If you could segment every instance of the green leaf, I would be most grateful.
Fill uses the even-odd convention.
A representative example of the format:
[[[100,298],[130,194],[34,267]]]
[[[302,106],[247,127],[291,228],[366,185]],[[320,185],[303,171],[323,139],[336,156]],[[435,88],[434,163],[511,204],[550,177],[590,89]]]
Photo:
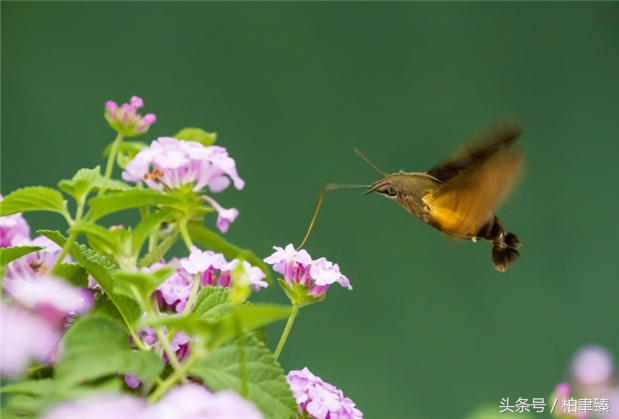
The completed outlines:
[[[217,326],[213,344],[217,346],[242,333],[249,332],[267,325],[274,322],[288,318],[291,312],[291,307],[273,304],[257,304],[253,305],[245,304],[240,304],[223,317]]]
[[[228,302],[229,289],[224,287],[216,287],[206,286],[200,290],[191,313],[199,317],[215,321],[219,320],[231,311],[234,305]]]
[[[191,373],[202,378],[207,386],[214,391],[231,389],[240,394],[245,393],[246,397],[256,404],[266,418],[292,418],[298,413],[296,403],[281,367],[267,348],[252,335],[245,335],[240,338],[214,350],[208,357],[200,360],[190,369]]]
[[[148,215],[142,219],[133,232],[132,241],[132,250],[133,254],[138,255],[144,243],[151,233],[159,228],[162,223],[172,221],[172,217],[168,214],[163,212],[155,212]]]
[[[193,336],[201,336],[209,346],[216,347],[244,333],[249,332],[276,321],[287,318],[291,311],[290,307],[271,304],[258,304],[254,305],[240,304],[230,308],[225,315],[218,317],[213,312],[211,317],[201,317],[196,314],[191,314],[185,317],[167,316],[161,316],[145,318],[140,321],[140,326],[166,326],[178,330],[182,330]]]
[[[122,191],[103,196],[91,198],[88,202],[90,208],[89,215],[91,220],[94,221],[104,216],[119,211],[149,205],[171,205],[181,203],[180,199],[174,196],[158,191],[147,189],[131,189],[133,190]]]
[[[163,360],[153,352],[135,351],[131,348],[125,331],[121,325],[107,318],[90,315],[79,317],[66,332],[64,339],[64,349],[56,365],[55,376],[61,383],[71,383],[75,384],[117,374],[131,374],[148,381],[155,380],[163,369]]]
[[[209,146],[215,143],[217,137],[217,133],[210,133],[203,130],[199,128],[193,128],[189,127],[183,129],[173,136],[175,138],[181,140],[193,141],[201,143],[205,146]]]
[[[54,275],[55,275],[66,280],[70,283],[76,286],[84,288],[88,286],[88,273],[82,266],[74,264],[64,263],[54,270]]]
[[[115,285],[114,289],[116,293],[129,296],[129,297],[133,296],[133,290],[137,291],[140,296],[143,305],[147,304],[150,296],[155,291],[158,286],[171,276],[174,271],[173,267],[164,267],[164,268],[151,272],[125,272],[117,271],[114,275]]]
[[[0,216],[5,216],[21,212],[36,211],[50,211],[65,214],[65,202],[60,192],[50,188],[41,186],[33,186],[19,189],[6,196],[0,204]]]
[[[105,228],[96,224],[87,222],[81,222],[71,227],[68,231],[84,234],[87,238],[90,244],[107,254],[117,255],[121,254],[121,244],[117,239],[116,235],[112,232]]]
[[[127,325],[132,325],[142,316],[142,311],[137,302],[124,296],[114,293],[114,281],[112,276],[117,270],[115,266],[110,263],[108,259],[83,245],[79,245],[74,242],[69,249],[69,254],[92,275],[106,295],[114,304]],[[41,234],[63,247],[67,239],[56,231],[40,230],[36,232]]]
[[[80,203],[102,179],[100,171],[100,166],[97,166],[93,169],[87,169],[85,168],[78,170],[71,180],[61,180],[58,184],[59,189],[72,196]]]
[[[44,249],[44,247],[36,246],[18,246],[14,247],[0,248],[0,266],[5,266],[9,263],[23,256],[38,250]]]
[[[181,235],[177,232],[167,237],[161,242],[149,253],[144,256],[138,263],[139,268],[151,266],[153,264],[161,260],[167,252],[176,242]]]
[[[190,223],[188,227],[191,239],[195,242],[200,244],[205,247],[217,252],[224,254],[228,259],[238,259],[245,260],[252,265],[260,268],[266,275],[265,281],[272,284],[270,270],[266,264],[257,256],[251,251],[240,248],[235,245],[228,242],[218,234],[197,223]]]

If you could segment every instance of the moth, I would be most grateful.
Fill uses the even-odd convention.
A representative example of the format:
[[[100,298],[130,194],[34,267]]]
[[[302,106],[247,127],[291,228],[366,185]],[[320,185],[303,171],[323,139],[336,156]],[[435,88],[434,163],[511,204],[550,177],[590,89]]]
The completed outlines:
[[[520,241],[514,233],[506,232],[501,220],[492,212],[511,192],[523,170],[524,162],[523,150],[512,147],[524,130],[516,119],[510,118],[501,121],[466,144],[449,158],[425,172],[398,172],[390,175],[359,151],[354,151],[385,177],[370,185],[364,194],[376,193],[395,201],[411,214],[440,231],[452,237],[474,241],[485,239],[492,243],[492,262],[497,271],[504,272],[519,256]],[[323,190],[308,232],[300,247],[304,244],[312,228],[325,192],[332,189],[368,187],[364,185],[352,185],[330,184]]]

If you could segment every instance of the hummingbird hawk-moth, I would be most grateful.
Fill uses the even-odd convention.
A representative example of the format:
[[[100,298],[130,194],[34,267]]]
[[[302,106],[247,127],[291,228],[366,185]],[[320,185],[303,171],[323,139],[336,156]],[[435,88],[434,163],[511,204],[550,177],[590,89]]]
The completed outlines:
[[[394,200],[411,214],[446,234],[456,238],[469,240],[486,239],[492,243],[492,260],[495,268],[502,273],[519,257],[518,249],[520,242],[515,234],[505,231],[502,222],[493,212],[496,206],[502,202],[513,188],[523,168],[524,158],[522,150],[512,147],[523,131],[522,127],[516,120],[508,119],[502,121],[489,130],[468,143],[451,157],[425,172],[401,172],[388,174],[359,151],[354,151],[382,174],[384,178],[370,185],[365,194],[376,193]],[[330,184],[323,190],[308,232],[300,247],[304,244],[313,225],[325,192],[333,189],[359,187],[366,185],[350,185]]]

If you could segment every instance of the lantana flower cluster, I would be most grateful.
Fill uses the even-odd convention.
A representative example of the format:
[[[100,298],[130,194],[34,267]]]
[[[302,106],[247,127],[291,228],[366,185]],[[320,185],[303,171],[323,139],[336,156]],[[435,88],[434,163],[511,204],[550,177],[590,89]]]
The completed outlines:
[[[111,127],[123,135],[127,137],[137,136],[146,132],[152,124],[156,122],[156,115],[151,113],[147,114],[143,116],[138,114],[137,110],[145,105],[141,97],[133,96],[128,104],[123,104],[119,106],[113,101],[106,102],[105,107],[105,116]]]
[[[287,376],[287,380],[290,385],[299,408],[300,417],[315,419],[357,419],[363,417],[362,413],[355,407],[355,403],[349,398],[345,397],[342,391],[311,373],[307,367],[303,369],[290,371]]]
[[[337,283],[346,288],[352,290],[351,282],[340,271],[339,265],[331,262],[323,257],[315,260],[303,249],[297,251],[291,243],[284,248],[274,246],[275,252],[263,260],[267,263],[273,265],[273,270],[284,276],[284,281],[279,282],[293,302],[300,305],[305,305],[322,300],[330,285]]]
[[[199,192],[206,188],[213,193],[217,193],[227,189],[232,181],[236,189],[240,190],[244,188],[245,183],[238,175],[235,162],[229,155],[225,148],[213,145],[205,146],[198,142],[181,140],[170,137],[161,137],[154,141],[148,146],[139,151],[133,160],[128,163],[122,176],[125,181],[139,183],[144,183],[151,189],[161,191],[185,190],[187,188],[194,192]],[[211,197],[205,195],[204,199],[218,212],[217,227],[224,233],[228,230],[229,224],[235,220],[239,213],[236,208],[225,209]]]

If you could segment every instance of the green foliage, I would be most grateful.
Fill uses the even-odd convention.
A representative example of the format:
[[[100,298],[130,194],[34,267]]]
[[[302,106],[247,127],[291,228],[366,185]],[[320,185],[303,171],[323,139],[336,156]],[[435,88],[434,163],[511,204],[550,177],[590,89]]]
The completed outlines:
[[[105,294],[113,303],[128,326],[132,325],[138,320],[142,313],[141,309],[137,302],[125,296],[116,294],[114,290],[114,282],[113,275],[117,268],[109,262],[106,258],[83,245],[72,243],[69,248],[69,254],[93,276]],[[47,237],[61,246],[65,246],[66,240],[58,231],[39,230],[38,233]]]
[[[38,211],[47,211],[56,212],[64,215],[66,213],[65,208],[65,202],[60,192],[50,188],[41,186],[33,186],[16,190],[5,197],[0,204],[0,216],[5,216],[21,212]]]
[[[43,249],[43,247],[37,246],[14,246],[16,247],[0,248],[0,266],[5,266],[9,263],[21,257],[33,252]]]
[[[81,202],[92,192],[96,192],[102,187],[104,179],[100,171],[100,166],[97,166],[93,169],[80,169],[71,180],[61,180],[58,184],[59,189],[71,196],[75,198],[76,201]],[[131,186],[119,180],[110,179],[107,183],[106,190],[111,191],[119,191],[132,189]]]
[[[54,275],[64,279],[68,282],[75,286],[84,288],[88,286],[88,272],[81,266],[76,264],[62,263],[54,270]]]
[[[100,166],[97,166],[93,169],[80,169],[71,180],[61,180],[58,184],[59,189],[75,198],[76,201],[81,202],[103,179],[100,173]]]
[[[191,368],[190,372],[202,378],[207,386],[216,391],[227,389],[231,389],[245,396],[256,404],[266,418],[293,418],[297,412],[296,403],[281,367],[264,344],[251,335],[247,334],[216,349],[206,358],[200,360]]]
[[[94,315],[87,315],[79,318],[71,325],[64,338],[64,349],[57,363],[55,377],[62,385],[66,386],[94,380],[107,376],[119,374],[132,374],[144,380],[155,380],[163,369],[163,363],[160,357],[151,352],[141,351],[134,351],[129,344],[126,332],[119,324],[107,318]]]
[[[229,288],[206,286],[200,290],[191,313],[201,318],[217,321],[218,320],[231,311],[234,306],[233,304],[228,302],[229,292]]]
[[[166,267],[149,273],[147,272],[128,272],[116,271],[113,276],[115,283],[114,291],[118,294],[127,296],[132,299],[137,295],[142,306],[147,308],[149,299],[159,285],[167,279],[173,272],[173,268]]]
[[[91,198],[88,202],[90,209],[88,215],[90,220],[94,221],[106,215],[123,210],[151,205],[169,205],[181,203],[181,200],[175,196],[154,190],[138,189],[131,189],[131,190],[115,192],[108,195]]]
[[[210,133],[203,130],[199,128],[193,128],[189,127],[183,129],[173,136],[175,138],[179,140],[193,141],[198,142],[206,146],[212,145],[216,141],[217,137],[217,133]]]
[[[221,236],[213,231],[208,229],[201,225],[196,223],[189,224],[189,231],[191,239],[207,248],[211,249],[216,252],[224,254],[227,258],[244,260],[248,261],[251,265],[259,267],[266,275],[265,281],[272,284],[270,270],[264,262],[259,257],[249,250],[242,249],[235,245],[228,242]]]
[[[71,232],[84,234],[87,238],[92,247],[107,254],[117,255],[121,253],[121,244],[112,232],[105,228],[95,224],[87,222],[81,222],[72,226],[69,230]]]
[[[150,252],[143,257],[138,263],[139,268],[150,266],[155,263],[161,260],[170,248],[175,244],[179,237],[179,233],[174,233],[163,240]]]
[[[231,307],[227,306],[225,310],[216,310],[213,304],[202,304],[204,312],[196,311],[185,317],[165,316],[150,317],[141,320],[140,325],[153,327],[164,326],[176,330],[182,330],[191,335],[196,335],[202,337],[204,342],[212,349],[236,337],[274,322],[287,318],[291,311],[290,307],[272,304],[258,304],[254,305],[238,304]]]
[[[133,254],[138,255],[145,241],[153,231],[156,231],[161,225],[163,223],[172,221],[172,217],[168,214],[163,212],[155,212],[147,215],[139,222],[133,231],[132,238],[131,249]]]

